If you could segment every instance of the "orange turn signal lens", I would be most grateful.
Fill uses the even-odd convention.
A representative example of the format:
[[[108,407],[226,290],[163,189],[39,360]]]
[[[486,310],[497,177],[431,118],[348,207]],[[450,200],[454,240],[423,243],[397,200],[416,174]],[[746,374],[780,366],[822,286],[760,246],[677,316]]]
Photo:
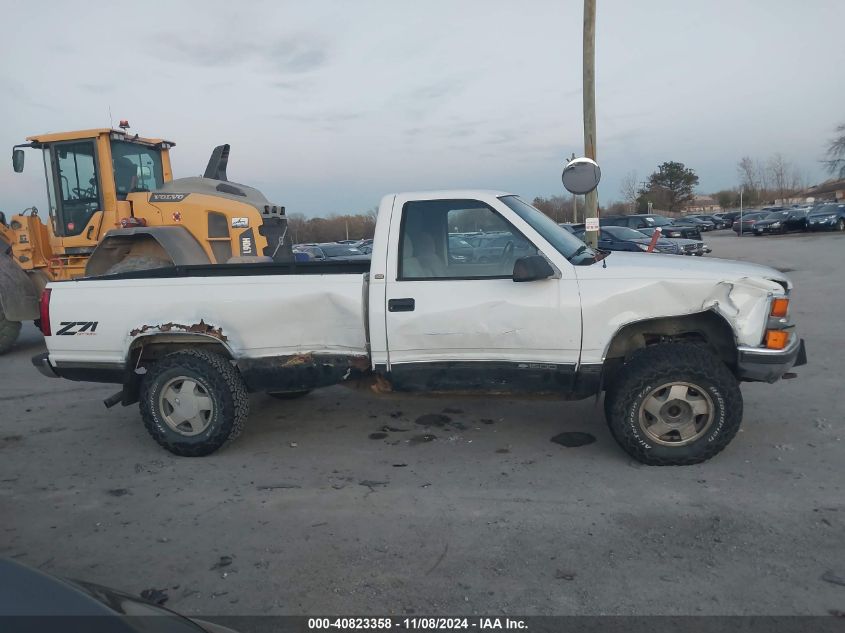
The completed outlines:
[[[788,312],[789,300],[788,298],[777,298],[772,301],[770,315],[776,317],[786,317]]]
[[[766,330],[765,344],[768,349],[784,349],[788,343],[789,334],[787,331],[779,330]]]

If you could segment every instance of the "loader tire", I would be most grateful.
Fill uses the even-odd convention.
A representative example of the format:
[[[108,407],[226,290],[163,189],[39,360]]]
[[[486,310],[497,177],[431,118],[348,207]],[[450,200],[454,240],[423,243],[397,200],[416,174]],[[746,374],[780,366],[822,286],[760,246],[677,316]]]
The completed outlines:
[[[622,448],[637,461],[649,465],[690,465],[708,460],[724,449],[738,432],[742,418],[743,402],[738,381],[725,364],[705,347],[684,343],[665,343],[648,347],[635,353],[609,387],[605,397],[605,413],[611,433]]]
[[[140,411],[146,428],[153,438],[163,447],[176,455],[192,457],[209,455],[240,435],[249,413],[249,401],[246,387],[237,369],[222,355],[199,349],[188,349],[167,355],[148,369],[141,386]]]
[[[148,256],[136,256],[129,257],[115,264],[108,269],[106,274],[115,274],[127,272],[146,270],[168,267],[174,264],[167,260],[161,258]]]
[[[21,328],[21,323],[17,321],[11,321],[6,319],[2,309],[0,309],[0,354],[3,354],[9,350],[15,343],[19,335]]]

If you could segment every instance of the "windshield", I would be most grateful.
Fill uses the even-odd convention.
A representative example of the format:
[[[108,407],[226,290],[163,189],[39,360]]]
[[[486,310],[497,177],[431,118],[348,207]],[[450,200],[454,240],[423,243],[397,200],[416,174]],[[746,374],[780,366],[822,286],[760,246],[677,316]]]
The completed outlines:
[[[526,203],[516,196],[500,196],[500,200],[524,220],[546,240],[560,253],[569,260],[579,253],[587,253],[589,257],[593,257],[595,253],[586,247],[582,241],[561,227],[553,220],[534,207]]]
[[[119,200],[124,199],[128,193],[150,191],[158,188],[163,185],[163,174],[160,150],[146,145],[124,141],[112,140],[111,145],[115,186]]]
[[[325,244],[320,246],[324,253],[329,257],[349,256],[358,255],[362,255],[364,254],[357,248],[341,244]]]
[[[630,240],[634,239],[641,240],[645,238],[641,232],[625,227],[607,226],[602,228],[602,232],[608,233],[619,240]]]
[[[812,210],[810,213],[811,216],[825,215],[837,213],[840,208],[843,208],[843,205],[833,204],[825,204],[816,209]]]
[[[651,226],[664,226],[672,224],[672,220],[663,216],[648,216],[644,218],[647,223]]]

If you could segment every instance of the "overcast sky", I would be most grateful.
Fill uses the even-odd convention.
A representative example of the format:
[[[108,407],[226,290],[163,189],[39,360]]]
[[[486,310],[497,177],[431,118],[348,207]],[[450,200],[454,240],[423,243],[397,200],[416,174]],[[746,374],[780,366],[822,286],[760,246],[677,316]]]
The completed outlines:
[[[472,187],[504,189],[530,198],[561,193],[560,174],[564,156],[583,153],[581,74],[582,0],[374,2],[211,2],[14,2],[2,0],[0,87],[0,145],[9,148],[31,134],[106,126],[127,117],[136,133],[176,141],[172,155],[176,177],[201,174],[214,144],[231,143],[229,179],[259,187],[273,202],[310,215],[371,209],[384,193],[397,190]],[[743,154],[763,159],[779,151],[814,183],[827,177],[819,162],[836,125],[845,122],[844,0],[598,0],[597,35],[598,157],[603,169],[601,202],[618,199],[621,180],[632,169],[642,181],[660,162],[677,159],[701,176],[700,193],[736,185],[736,163]],[[46,207],[42,169],[31,149],[25,174],[14,174],[9,161],[0,168],[0,209],[14,212],[33,204]]]

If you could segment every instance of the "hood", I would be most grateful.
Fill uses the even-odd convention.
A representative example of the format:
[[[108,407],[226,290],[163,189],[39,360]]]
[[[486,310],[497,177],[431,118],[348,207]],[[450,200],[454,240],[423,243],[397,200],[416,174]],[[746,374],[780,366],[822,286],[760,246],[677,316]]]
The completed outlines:
[[[653,254],[629,253],[616,251],[602,261],[606,263],[606,269],[599,263],[575,268],[577,277],[584,280],[595,278],[629,278],[672,279],[711,280],[715,282],[734,281],[750,278],[769,280],[789,289],[793,285],[786,275],[771,267],[745,262],[715,258],[689,258],[663,254]]]
[[[661,246],[665,248],[672,248],[676,240],[668,238],[659,238],[657,242],[656,241],[656,246],[660,247]],[[627,241],[648,246],[651,242],[651,238],[647,238],[637,239],[633,238]]]
[[[672,242],[680,246],[691,244],[701,244],[703,240],[697,240],[681,238],[663,238],[668,241]]]

